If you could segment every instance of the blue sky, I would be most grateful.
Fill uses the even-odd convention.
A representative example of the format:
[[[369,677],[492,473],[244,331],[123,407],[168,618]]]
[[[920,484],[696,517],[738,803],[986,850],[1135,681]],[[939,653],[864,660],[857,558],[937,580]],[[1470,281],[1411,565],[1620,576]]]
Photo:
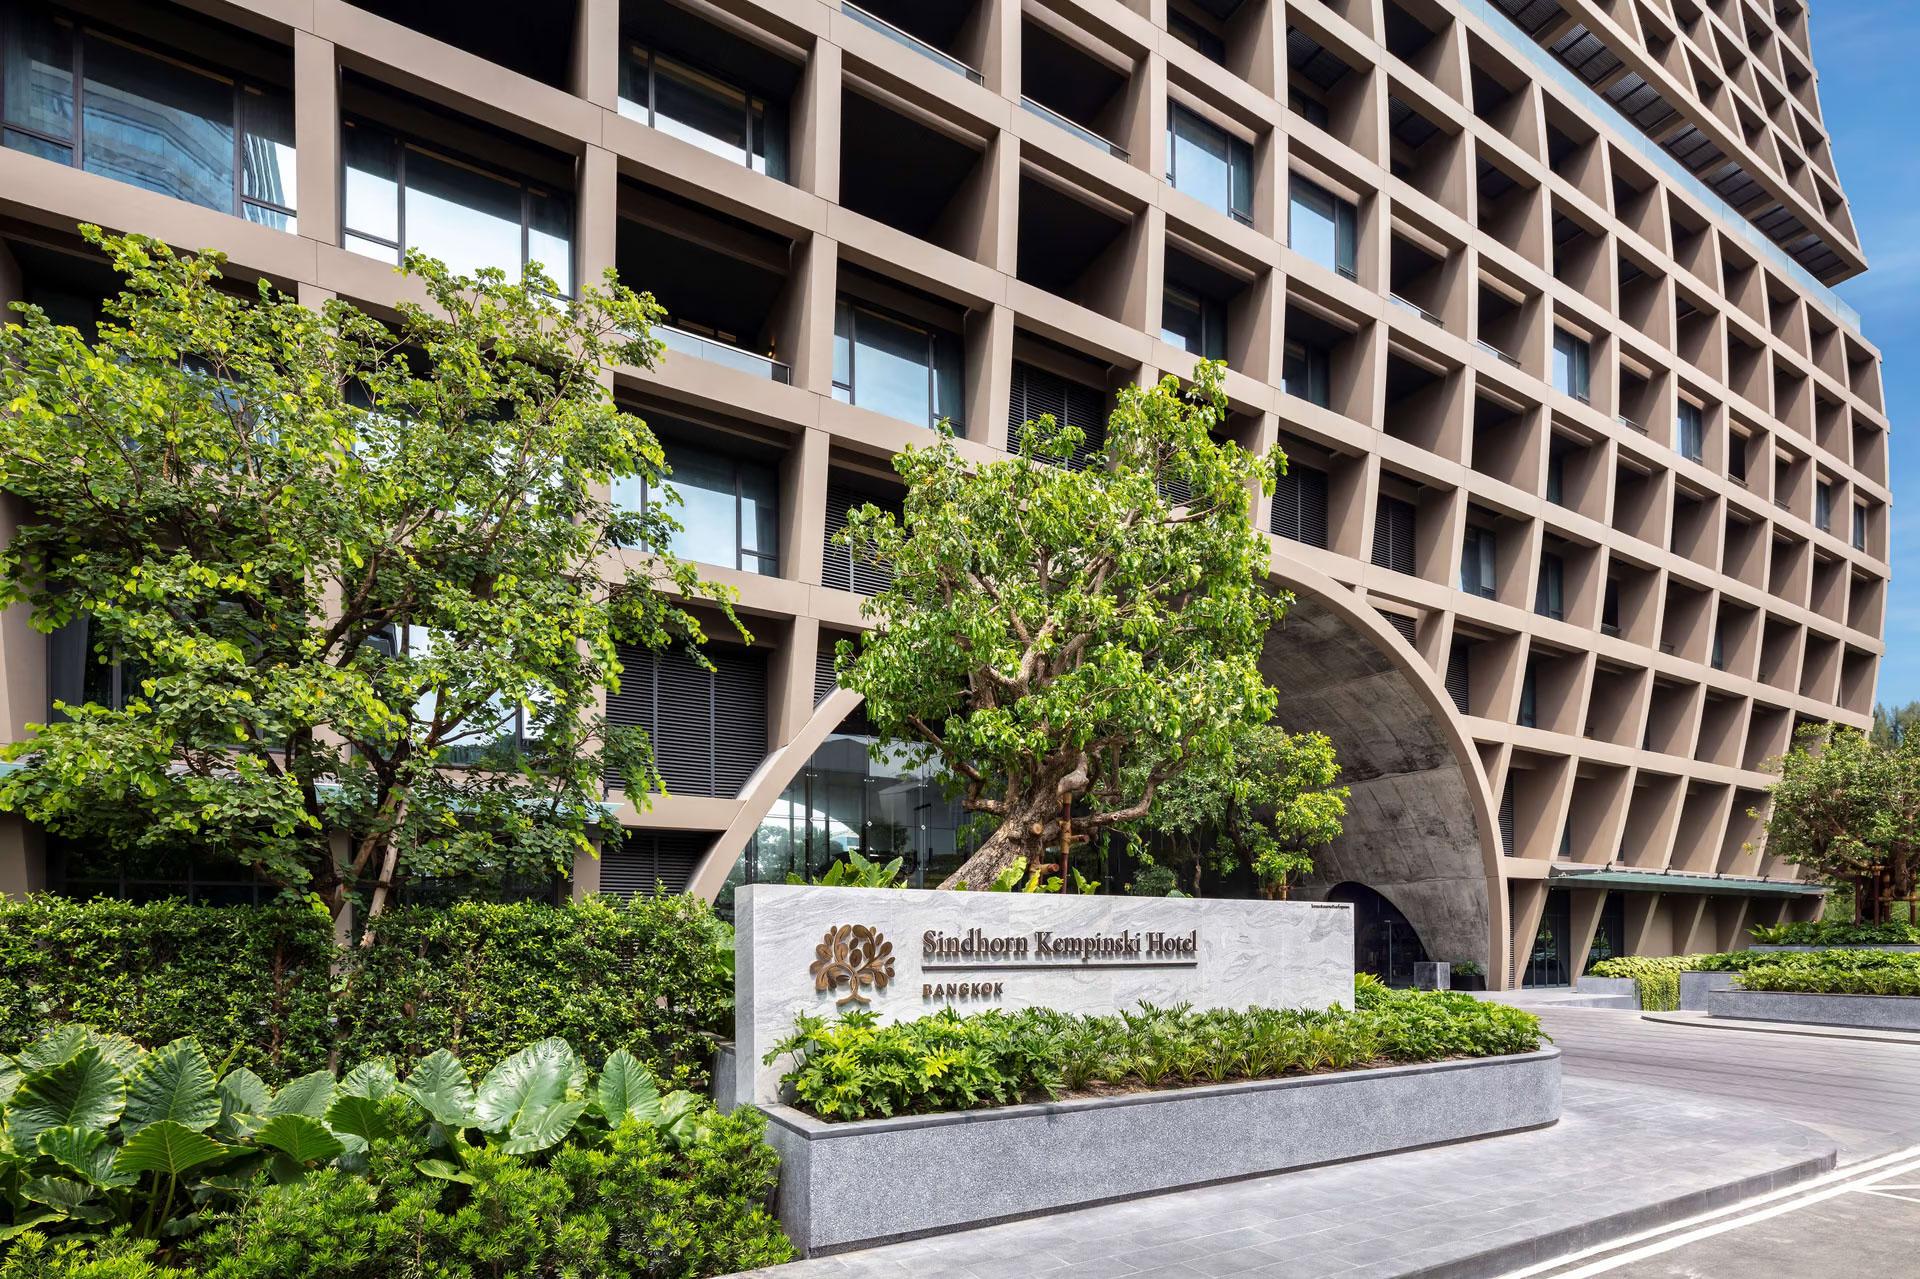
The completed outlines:
[[[1865,334],[1884,354],[1883,376],[1891,427],[1892,542],[1893,576],[1886,622],[1887,656],[1881,665],[1877,699],[1890,705],[1920,700],[1920,581],[1920,528],[1912,504],[1920,500],[1920,424],[1914,413],[1920,402],[1920,141],[1919,69],[1909,54],[1920,39],[1920,5],[1911,0],[1810,0],[1812,47],[1824,120],[1831,135],[1837,170],[1869,262],[1868,273],[1838,287],[1839,294],[1862,313]]]

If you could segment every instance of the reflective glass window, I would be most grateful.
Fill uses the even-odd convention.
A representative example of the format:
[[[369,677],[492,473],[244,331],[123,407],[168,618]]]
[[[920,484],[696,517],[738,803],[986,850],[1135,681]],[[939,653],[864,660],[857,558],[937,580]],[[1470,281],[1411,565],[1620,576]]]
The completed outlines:
[[[73,29],[34,6],[12,5],[0,14],[0,112],[9,128],[8,146],[33,150],[50,158],[67,161],[70,155],[58,144],[73,140]]]
[[[92,39],[86,48],[83,116],[85,169],[140,187],[211,208],[232,210],[234,190],[233,86],[108,40]]]
[[[919,425],[931,426],[943,417],[959,428],[964,415],[960,380],[961,346],[957,339],[843,300],[836,309],[835,398]]]

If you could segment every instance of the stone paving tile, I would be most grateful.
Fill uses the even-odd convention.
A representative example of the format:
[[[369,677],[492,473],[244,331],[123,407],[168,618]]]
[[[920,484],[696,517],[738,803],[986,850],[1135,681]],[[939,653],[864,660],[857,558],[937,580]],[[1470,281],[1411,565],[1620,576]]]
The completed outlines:
[[[1551,1128],[1065,1212],[752,1272],[760,1279],[1134,1279],[1385,1279],[1454,1264],[1563,1230],[1581,1236],[1555,1252],[1589,1243],[1599,1222],[1828,1155],[1833,1143],[1818,1134],[1731,1101],[1568,1075],[1563,1084],[1564,1118]]]

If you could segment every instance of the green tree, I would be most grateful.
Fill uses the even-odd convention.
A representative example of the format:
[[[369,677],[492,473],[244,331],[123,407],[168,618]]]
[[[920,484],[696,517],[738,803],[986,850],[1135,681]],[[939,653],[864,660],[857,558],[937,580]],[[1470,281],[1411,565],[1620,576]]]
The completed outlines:
[[[1849,886],[1854,896],[1854,918],[1882,922],[1891,903],[1913,897],[1920,864],[1920,735],[1909,736],[1892,749],[1878,746],[1859,730],[1824,724],[1803,726],[1790,752],[1769,763],[1781,775],[1770,789],[1772,803],[1766,826],[1768,850],[1815,876]]]
[[[1202,759],[1161,786],[1150,815],[1140,824],[1142,832],[1156,837],[1149,857],[1176,863],[1194,896],[1205,893],[1205,877],[1231,875],[1241,864],[1250,867],[1270,897],[1287,897],[1293,880],[1313,871],[1310,849],[1330,842],[1340,834],[1350,790],[1335,784],[1340,773],[1332,742],[1320,732],[1292,733],[1270,723],[1249,730],[1232,743],[1231,751]]]
[[[1173,379],[1121,390],[1103,449],[1084,470],[1050,464],[1084,443],[1081,432],[1044,418],[1024,431],[1016,457],[982,463],[965,460],[945,431],[932,445],[907,449],[893,464],[906,483],[903,520],[869,505],[851,514],[845,540],[892,565],[893,583],[866,604],[875,629],[839,647],[841,683],[861,693],[882,740],[914,742],[938,759],[958,786],[964,807],[996,823],[977,850],[942,885],[984,887],[1021,859],[1038,874],[1048,857],[1148,814],[1161,785],[1195,761],[1220,755],[1242,731],[1267,722],[1275,699],[1257,669],[1262,640],[1290,600],[1266,586],[1267,544],[1249,521],[1249,490],[1269,488],[1284,459],[1256,457],[1210,434],[1226,417],[1221,364],[1202,362],[1189,389]]]
[[[262,283],[249,291],[222,279],[219,254],[180,255],[145,237],[110,237],[88,228],[125,280],[94,335],[56,325],[34,307],[0,332],[0,396],[8,421],[0,484],[26,512],[0,563],[0,603],[26,602],[43,631],[87,620],[93,660],[124,665],[125,703],[70,705],[4,754],[26,765],[0,781],[0,805],[67,835],[153,848],[186,844],[249,866],[276,885],[317,892],[337,917],[358,899],[371,922],[409,877],[564,872],[598,820],[602,769],[620,767],[634,795],[661,785],[644,734],[611,728],[597,710],[599,688],[618,685],[617,641],[655,647],[704,639],[688,598],[728,599],[667,552],[674,522],[656,503],[645,514],[615,509],[605,496],[615,478],[664,479],[663,453],[644,422],[618,409],[601,374],[610,362],[652,363],[657,306],[611,278],[565,303],[536,267],[518,284],[492,269],[468,280],[412,254],[405,268],[429,297],[384,323],[340,301],[309,309]]]
[[[1898,746],[1912,736],[1916,736],[1916,729],[1920,727],[1920,702],[1910,702],[1891,708],[1885,704],[1876,704],[1869,736],[1876,746],[1887,748]]]

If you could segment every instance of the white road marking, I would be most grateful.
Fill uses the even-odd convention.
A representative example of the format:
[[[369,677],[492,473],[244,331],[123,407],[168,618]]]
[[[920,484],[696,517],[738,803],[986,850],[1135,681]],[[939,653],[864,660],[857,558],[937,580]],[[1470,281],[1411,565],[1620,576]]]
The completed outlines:
[[[1687,1219],[1508,1273],[1505,1279],[1551,1274],[1556,1279],[1584,1279],[1706,1239],[1849,1193],[1873,1193],[1906,1200],[1909,1196],[1887,1193],[1895,1189],[1920,1189],[1914,1183],[1889,1181],[1895,1177],[1920,1171],[1920,1145],[1833,1171],[1811,1181]],[[1602,1258],[1580,1266],[1583,1258]]]

